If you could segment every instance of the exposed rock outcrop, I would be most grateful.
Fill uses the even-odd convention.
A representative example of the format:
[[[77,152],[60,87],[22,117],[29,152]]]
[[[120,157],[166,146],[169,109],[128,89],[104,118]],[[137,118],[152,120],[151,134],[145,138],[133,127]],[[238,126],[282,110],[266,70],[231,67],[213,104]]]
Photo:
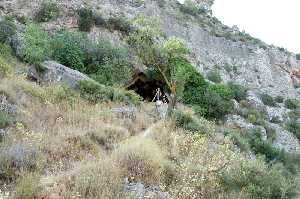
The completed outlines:
[[[76,88],[77,84],[78,81],[83,80],[90,80],[92,81],[88,76],[77,71],[69,68],[54,61],[44,61],[38,68],[35,66],[31,66],[28,72],[28,77],[31,79],[36,80],[41,83],[49,85],[58,85],[58,84],[62,85],[64,84],[69,86],[72,88]]]

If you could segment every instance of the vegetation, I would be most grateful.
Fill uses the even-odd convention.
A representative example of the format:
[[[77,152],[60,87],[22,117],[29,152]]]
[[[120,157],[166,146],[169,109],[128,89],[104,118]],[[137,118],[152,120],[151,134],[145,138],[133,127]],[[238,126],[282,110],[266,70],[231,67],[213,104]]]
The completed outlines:
[[[49,1],[44,1],[42,2],[38,11],[35,15],[35,20],[38,22],[48,22],[48,21],[56,19],[59,15],[60,13],[60,9],[56,1],[57,0],[51,0]]]
[[[300,60],[300,54],[296,54],[296,59],[299,60]]]
[[[174,119],[175,123],[176,126],[184,129],[188,131],[194,132],[192,133],[199,132],[201,129],[201,125],[200,127],[199,120],[191,113],[185,112],[179,111],[181,110],[177,110],[173,112],[172,119]]]
[[[5,19],[1,21],[0,22],[0,43],[4,43],[8,42],[9,37],[10,37],[16,33],[16,27],[13,21],[8,18]]]
[[[91,81],[82,81],[80,82],[79,83],[79,89],[82,97],[90,101],[95,103],[100,102],[111,101],[128,103],[129,104],[138,104],[142,98],[132,91],[126,91],[124,90],[98,84],[97,82]]]
[[[291,121],[287,123],[287,127],[288,131],[292,132],[300,141],[300,122],[297,120],[291,120]]]
[[[49,40],[50,42],[50,38],[48,35],[41,27],[36,24],[29,24],[26,28],[24,37],[25,41],[25,45],[23,55],[23,60],[31,64],[33,64],[41,62],[50,57],[52,53],[52,49]]]
[[[0,77],[4,77],[9,76],[12,72],[12,67],[7,63],[6,62],[0,55]]]
[[[108,29],[113,30],[117,30],[124,33],[128,34],[130,33],[132,29],[131,27],[131,23],[127,20],[125,16],[113,16],[115,17],[110,17],[107,21],[106,25]]]
[[[243,100],[246,100],[247,96],[247,91],[248,89],[241,85],[236,84],[232,83],[229,83],[228,85],[232,92],[233,92],[234,98],[236,100],[239,102]]]
[[[184,13],[189,14],[195,16],[198,14],[200,14],[204,12],[202,9],[191,0],[186,0],[180,7],[180,11]]]
[[[13,117],[6,113],[7,112],[1,111],[0,112],[0,129],[1,129],[5,128],[13,122]]]
[[[222,81],[222,79],[219,72],[216,70],[212,71],[210,71],[207,75],[207,79],[215,83],[221,83]]]
[[[273,98],[273,97],[267,94],[262,94],[261,97],[262,102],[266,105],[269,106],[274,106],[272,107],[276,106],[276,102]]]
[[[94,14],[91,8],[81,8],[77,11],[78,15],[78,22],[79,30],[82,31],[89,32],[93,26],[94,26],[95,22]]]
[[[300,102],[298,100],[294,99],[288,99],[286,100],[285,101],[285,107],[289,109],[293,109],[291,110],[296,109],[299,107],[300,107]]]
[[[276,102],[279,103],[283,103],[284,101],[284,97],[280,96],[277,96],[275,99]]]
[[[225,171],[221,174],[222,178],[222,182],[227,189],[230,190],[242,192],[247,196],[251,198],[277,199],[284,198],[293,198],[297,193],[295,186],[296,182],[292,178],[291,174],[287,173],[285,169],[281,164],[277,164],[270,166],[267,165],[261,157],[256,160],[252,161],[247,161],[243,162],[235,168],[231,170]]]

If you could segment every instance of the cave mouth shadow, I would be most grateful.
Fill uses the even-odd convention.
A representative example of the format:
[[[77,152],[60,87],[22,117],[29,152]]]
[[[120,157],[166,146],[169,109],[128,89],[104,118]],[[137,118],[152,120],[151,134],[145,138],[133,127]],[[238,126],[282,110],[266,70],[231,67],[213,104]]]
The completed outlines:
[[[127,88],[128,90],[132,90],[134,91],[142,97],[146,101],[151,102],[155,96],[156,92],[157,87],[158,89],[159,87],[162,92],[162,95],[166,94],[164,93],[164,89],[165,85],[162,81],[155,80],[151,80],[146,77],[143,73],[142,73],[138,75]]]

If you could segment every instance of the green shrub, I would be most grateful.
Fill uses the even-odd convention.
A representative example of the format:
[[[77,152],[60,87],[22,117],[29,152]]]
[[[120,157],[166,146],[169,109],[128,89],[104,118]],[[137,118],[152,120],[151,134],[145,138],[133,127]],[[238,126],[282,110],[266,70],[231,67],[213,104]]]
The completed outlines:
[[[0,56],[4,58],[11,58],[12,56],[12,50],[10,46],[6,44],[2,43],[0,43]]]
[[[283,103],[284,101],[284,97],[280,96],[277,96],[275,99],[276,102],[279,103]]]
[[[35,24],[29,24],[26,28],[24,37],[25,39],[25,47],[23,56],[23,60],[29,63],[33,64],[44,61],[46,59],[50,57],[52,53],[51,44],[49,35],[39,26]]]
[[[53,37],[52,45],[53,53],[53,58],[57,61],[66,66],[79,71],[81,72],[85,72],[85,68],[84,64],[85,60],[85,52],[82,46],[86,45],[90,45],[86,42],[88,41],[86,35],[76,32],[72,32],[63,30],[56,33]]]
[[[3,43],[8,42],[9,37],[10,37],[16,33],[16,26],[13,21],[12,21],[8,19],[3,19],[5,20],[0,21],[0,43]]]
[[[273,97],[267,94],[262,94],[261,97],[262,102],[266,105],[269,106],[276,106],[276,102],[274,101]]]
[[[130,81],[128,80],[131,80],[133,73],[133,67],[128,64],[120,62],[117,60],[109,60],[108,62],[103,65],[98,66],[97,71],[94,75],[90,76],[96,81],[103,84],[112,86],[113,85],[124,85]]]
[[[224,117],[225,115],[230,113],[233,109],[233,104],[231,100],[233,96],[231,89],[225,85],[212,85],[208,86],[202,98],[200,107],[201,105],[205,110],[205,114],[203,115],[207,118],[213,118],[220,119]]]
[[[123,16],[119,16],[115,17],[110,17],[107,22],[107,25],[110,30],[117,30],[123,32],[127,34],[131,31],[131,25],[129,21]]]
[[[141,97],[134,92],[132,91],[127,91],[107,86],[105,86],[93,81],[80,81],[78,86],[79,86],[80,93],[82,97],[94,103],[106,101],[113,101],[122,102],[130,104],[139,104],[141,100]]]
[[[222,81],[222,79],[219,72],[216,70],[212,71],[210,71],[207,75],[207,79],[215,83],[221,83]]]
[[[228,192],[236,191],[245,193],[249,198],[264,199],[271,199],[294,198],[297,194],[297,188],[296,190],[297,183],[294,177],[290,173],[286,171],[282,164],[275,164],[271,166],[267,165],[261,157],[256,160],[249,160],[241,163],[241,165],[237,165],[230,169],[222,172],[221,177],[222,184],[224,185]]]
[[[247,91],[248,89],[241,85],[238,85],[233,83],[229,83],[228,85],[231,90],[232,90],[234,97],[234,99],[238,101],[239,102],[243,100],[246,100],[247,96]]]
[[[92,9],[88,8],[82,8],[77,11],[78,13],[78,22],[79,30],[82,31],[89,32],[95,23],[94,13],[93,13]]]
[[[297,107],[300,107],[300,105],[298,104],[300,104],[298,100],[294,99],[287,99],[285,102],[285,107],[289,109],[297,109]]]
[[[100,13],[96,13],[98,14],[95,14],[95,25],[100,27],[103,26],[105,27],[107,24],[107,22],[106,21]]]
[[[12,116],[11,116],[5,112],[1,111],[0,112],[0,129],[1,129],[5,128],[13,122],[13,120]]]
[[[35,15],[35,20],[38,22],[48,22],[48,21],[56,19],[59,15],[60,13],[60,9],[56,1],[54,0],[43,1],[40,7],[38,11]]]
[[[183,112],[179,110],[174,110],[172,114],[172,118],[174,119],[176,127],[182,128],[188,131],[195,132],[199,132],[201,129],[198,119],[191,113],[189,113]]]
[[[296,54],[296,59],[299,60],[300,60],[300,54]]]
[[[248,108],[245,112],[244,116],[248,119],[248,121],[252,123],[253,124],[258,125],[262,125],[264,124],[266,119],[266,115],[264,114],[263,109],[257,110],[259,109],[252,108]]]
[[[291,132],[300,140],[300,122],[296,120],[291,120],[293,121],[288,122],[287,126],[287,130]]]
[[[234,144],[239,147],[242,151],[249,151],[250,149],[250,147],[247,139],[242,135],[241,136],[241,132],[227,129],[224,133],[224,135],[229,137],[233,142],[233,144]]]
[[[200,13],[200,9],[193,1],[189,0],[185,0],[184,5],[183,3],[180,7],[180,11],[184,13],[189,14],[194,16]]]

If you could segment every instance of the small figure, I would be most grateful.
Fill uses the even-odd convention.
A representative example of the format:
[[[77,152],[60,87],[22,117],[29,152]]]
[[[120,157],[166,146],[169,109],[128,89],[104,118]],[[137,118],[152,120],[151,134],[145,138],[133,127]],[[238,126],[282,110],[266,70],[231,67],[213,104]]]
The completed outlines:
[[[164,107],[167,107],[167,99],[166,95],[162,96],[162,93],[159,87],[158,89],[157,87],[156,92],[156,93],[153,100],[152,101],[152,102],[155,101],[156,111],[157,114],[159,119],[164,119],[166,115],[166,108]]]

